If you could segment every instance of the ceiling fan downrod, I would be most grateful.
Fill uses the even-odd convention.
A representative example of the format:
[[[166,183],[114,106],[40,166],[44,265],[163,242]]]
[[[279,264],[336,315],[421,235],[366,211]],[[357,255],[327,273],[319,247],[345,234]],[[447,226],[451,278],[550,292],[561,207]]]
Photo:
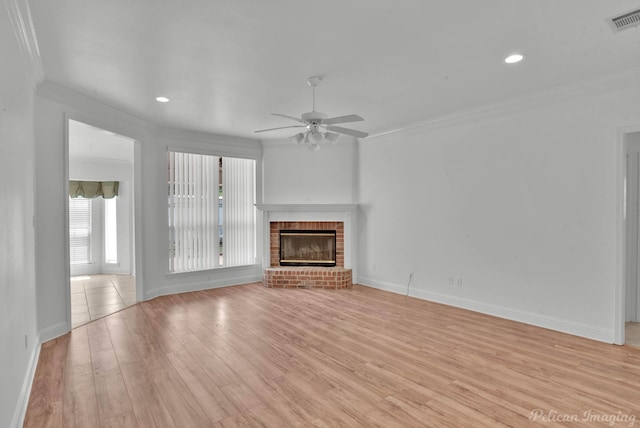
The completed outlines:
[[[312,76],[307,80],[307,84],[312,88],[312,112],[315,112],[315,89],[318,85],[321,82],[322,78],[321,76]]]

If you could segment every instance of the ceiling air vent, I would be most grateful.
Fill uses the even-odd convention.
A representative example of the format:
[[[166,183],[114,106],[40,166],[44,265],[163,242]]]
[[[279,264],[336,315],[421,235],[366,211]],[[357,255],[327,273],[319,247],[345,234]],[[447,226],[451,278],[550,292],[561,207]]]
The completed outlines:
[[[638,9],[609,19],[609,22],[615,32],[620,31],[624,29],[634,27],[640,25],[640,9]]]

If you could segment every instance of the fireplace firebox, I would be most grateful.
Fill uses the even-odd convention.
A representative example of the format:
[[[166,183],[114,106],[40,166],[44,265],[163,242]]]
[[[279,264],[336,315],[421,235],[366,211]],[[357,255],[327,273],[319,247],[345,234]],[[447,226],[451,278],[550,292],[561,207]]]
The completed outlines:
[[[336,266],[336,231],[314,230],[280,230],[280,266],[320,266],[331,267]]]

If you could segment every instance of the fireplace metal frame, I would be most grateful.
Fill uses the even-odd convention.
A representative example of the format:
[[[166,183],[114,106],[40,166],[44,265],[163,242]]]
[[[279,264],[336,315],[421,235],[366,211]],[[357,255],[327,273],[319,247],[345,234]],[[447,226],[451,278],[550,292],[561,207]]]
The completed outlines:
[[[280,266],[305,266],[328,267],[335,267],[337,264],[337,252],[336,247],[337,237],[336,230],[280,230],[279,237],[280,242],[279,243],[279,262]],[[319,236],[321,235],[333,237],[333,260],[288,260],[284,258],[283,240],[283,235],[300,235]]]

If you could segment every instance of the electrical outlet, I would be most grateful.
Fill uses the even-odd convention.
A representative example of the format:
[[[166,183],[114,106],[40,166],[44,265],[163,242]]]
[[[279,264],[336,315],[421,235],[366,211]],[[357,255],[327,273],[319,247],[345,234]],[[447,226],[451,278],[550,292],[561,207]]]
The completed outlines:
[[[26,334],[25,333],[24,338],[25,349],[28,349],[28,335]]]
[[[457,286],[462,286],[462,277],[457,277],[456,282]]]
[[[453,276],[449,276],[449,277],[448,281],[449,285],[454,285],[454,278]]]
[[[374,264],[372,266],[372,270],[374,273],[377,269],[377,266],[378,265]]]

